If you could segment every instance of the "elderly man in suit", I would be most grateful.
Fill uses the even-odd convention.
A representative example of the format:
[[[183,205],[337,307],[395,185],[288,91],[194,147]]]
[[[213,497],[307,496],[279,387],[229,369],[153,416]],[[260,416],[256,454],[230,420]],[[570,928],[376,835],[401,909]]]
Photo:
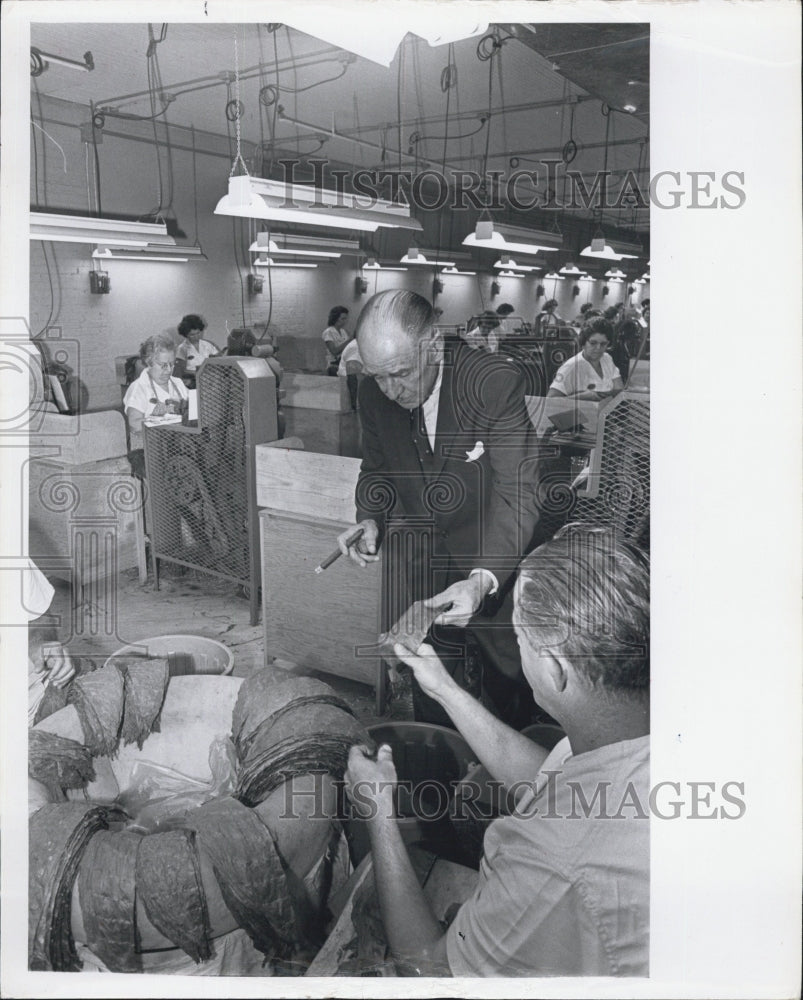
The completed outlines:
[[[388,554],[388,577],[397,609],[422,598],[449,607],[436,618],[431,639],[458,680],[471,690],[472,676],[481,673],[483,702],[497,715],[514,725],[527,725],[533,705],[521,672],[521,659],[510,621],[512,582],[518,562],[533,545],[538,516],[535,498],[537,459],[524,399],[526,379],[518,363],[502,353],[475,352],[458,339],[445,339],[434,326],[432,305],[414,292],[395,290],[377,294],[365,305],[356,330],[365,376],[360,388],[360,411],[363,433],[363,460],[355,498],[362,535],[356,545],[346,545],[352,528],[337,539],[342,551],[360,565],[375,560],[390,525],[398,533]],[[448,723],[446,714],[413,683],[415,718]]]

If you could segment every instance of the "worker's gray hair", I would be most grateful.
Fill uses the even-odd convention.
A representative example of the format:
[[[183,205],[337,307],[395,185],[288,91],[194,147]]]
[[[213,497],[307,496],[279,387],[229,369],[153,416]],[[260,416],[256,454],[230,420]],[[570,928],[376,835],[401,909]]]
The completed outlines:
[[[161,351],[167,351],[175,354],[176,346],[174,340],[169,336],[160,332],[148,338],[141,344],[139,353],[141,359],[146,366],[150,364],[156,354]]]
[[[561,529],[554,537],[527,556],[522,562],[516,587],[513,621],[517,632],[536,655],[549,654],[564,657],[593,685],[604,688],[615,694],[642,694],[649,690],[649,558],[646,552],[619,536],[611,527],[573,523]]]
[[[402,329],[413,339],[420,340],[429,335],[432,330],[434,322],[434,313],[432,305],[423,296],[408,290],[396,289],[377,293],[368,300],[361,313],[356,328],[358,342],[360,333],[369,323],[372,329]]]

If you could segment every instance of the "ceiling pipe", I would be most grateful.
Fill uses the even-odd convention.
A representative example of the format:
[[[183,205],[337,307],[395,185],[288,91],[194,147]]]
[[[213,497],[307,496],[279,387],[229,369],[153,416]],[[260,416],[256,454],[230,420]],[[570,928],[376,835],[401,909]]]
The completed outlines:
[[[321,63],[334,61],[343,62],[347,54],[335,48],[328,48],[311,52],[295,61],[291,56],[273,63],[262,64],[258,63],[239,72],[240,80],[249,79],[277,71],[285,67],[305,68],[310,65],[317,65]],[[183,93],[191,92],[196,84],[206,84],[210,86],[222,86],[234,79],[234,72],[227,70],[217,74],[210,74],[162,87],[165,93],[184,88]],[[116,96],[95,102],[99,110],[107,110],[106,106],[130,101],[152,94],[150,88],[140,91]],[[332,55],[337,52],[341,53],[339,58]],[[196,88],[199,90],[208,88],[205,86]]]

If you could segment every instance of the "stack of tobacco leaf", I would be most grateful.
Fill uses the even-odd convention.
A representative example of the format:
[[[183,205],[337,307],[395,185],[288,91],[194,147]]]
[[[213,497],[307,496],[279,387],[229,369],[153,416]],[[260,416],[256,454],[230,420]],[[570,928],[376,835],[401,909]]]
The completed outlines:
[[[198,963],[212,957],[211,933],[205,889],[203,884],[195,832],[187,829],[176,829],[143,836],[140,840],[135,869],[136,894],[142,901],[149,920],[166,937]]]
[[[187,823],[196,832],[200,844],[211,860],[215,876],[226,904],[240,926],[246,930],[254,944],[267,958],[290,954],[308,937],[310,904],[300,882],[287,868],[269,830],[256,813],[230,796],[205,803],[189,815]]]
[[[115,657],[112,662],[124,677],[124,706],[120,736],[125,745],[135,742],[140,750],[143,744],[151,732],[160,732],[160,716],[170,675],[167,658]]]
[[[79,802],[42,805],[29,819],[29,966],[31,970],[58,971],[79,971],[81,964],[77,956],[71,929],[71,898],[73,886],[84,850],[95,833],[108,828],[109,822],[123,816],[114,810]]]
[[[69,703],[69,695],[71,687],[77,678],[85,674],[90,673],[97,669],[95,661],[86,657],[79,657],[71,654],[70,658],[75,669],[75,677],[71,683],[62,687],[57,687],[53,684],[46,684],[44,695],[37,709],[33,724],[37,724],[44,719],[63,708]]]
[[[88,783],[95,780],[95,773],[90,753],[84,746],[73,740],[42,730],[30,729],[28,735],[28,773],[30,777],[41,782],[55,792],[70,789],[84,788]]]
[[[118,657],[99,670],[78,676],[70,686],[67,701],[75,706],[83,730],[85,746],[91,756],[115,756],[121,739],[127,744],[135,741],[140,748],[151,731],[159,731],[159,719],[169,678],[167,659],[162,658],[146,659],[135,657]]]
[[[142,972],[139,954],[135,906],[136,902],[136,861],[141,835],[127,830],[101,831],[95,834],[85,851],[78,874],[78,887],[86,944],[97,957],[110,969],[117,972]]]
[[[294,776],[323,771],[339,778],[343,775],[350,746],[371,741],[363,727],[353,716],[349,707],[337,697],[327,684],[308,678],[284,677],[279,680],[272,671],[267,678],[261,670],[241,686],[233,716],[233,736],[241,765],[235,796],[246,805],[256,806],[275,788]]]
[[[69,701],[75,706],[83,730],[85,745],[92,756],[113,756],[117,751],[123,710],[124,688],[122,675],[114,665],[110,664],[94,672],[77,678],[71,686]]]

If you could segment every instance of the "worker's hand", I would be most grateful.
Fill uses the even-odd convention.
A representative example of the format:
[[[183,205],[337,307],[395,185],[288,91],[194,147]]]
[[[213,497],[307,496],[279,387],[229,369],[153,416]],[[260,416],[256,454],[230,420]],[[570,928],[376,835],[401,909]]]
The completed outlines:
[[[451,601],[451,607],[441,613],[435,620],[435,624],[450,625],[460,627],[465,627],[481,606],[484,598],[493,587],[493,582],[490,576],[484,573],[478,573],[464,580],[456,582],[441,593],[426,601],[426,605],[440,605]]]
[[[377,553],[378,527],[375,521],[371,519],[365,519],[355,526],[347,529],[337,537],[337,542],[342,554],[347,555],[360,566],[364,566],[370,562],[376,562],[379,558]],[[347,539],[359,528],[363,528],[363,534],[359,540],[350,546],[346,545]]]
[[[75,676],[76,670],[68,653],[61,644],[52,644],[43,648],[44,674],[43,681],[47,684],[51,684],[55,687],[60,689],[66,686]]]
[[[409,649],[397,642],[394,646],[394,652],[398,658],[412,669],[418,683],[425,694],[436,700],[440,700],[456,682],[449,674],[433,648],[428,643],[423,643],[415,654],[411,653]]]
[[[368,756],[367,748],[363,746],[352,746],[349,753],[347,768],[344,776],[345,788],[355,813],[363,819],[393,818],[393,793],[397,780],[390,745],[384,744],[379,747],[375,760]]]
[[[165,415],[168,411],[166,404],[161,402],[157,402],[151,412],[150,416],[161,416]]]
[[[576,398],[581,400],[598,401],[602,399],[604,394],[594,390],[587,390],[577,394]]]

